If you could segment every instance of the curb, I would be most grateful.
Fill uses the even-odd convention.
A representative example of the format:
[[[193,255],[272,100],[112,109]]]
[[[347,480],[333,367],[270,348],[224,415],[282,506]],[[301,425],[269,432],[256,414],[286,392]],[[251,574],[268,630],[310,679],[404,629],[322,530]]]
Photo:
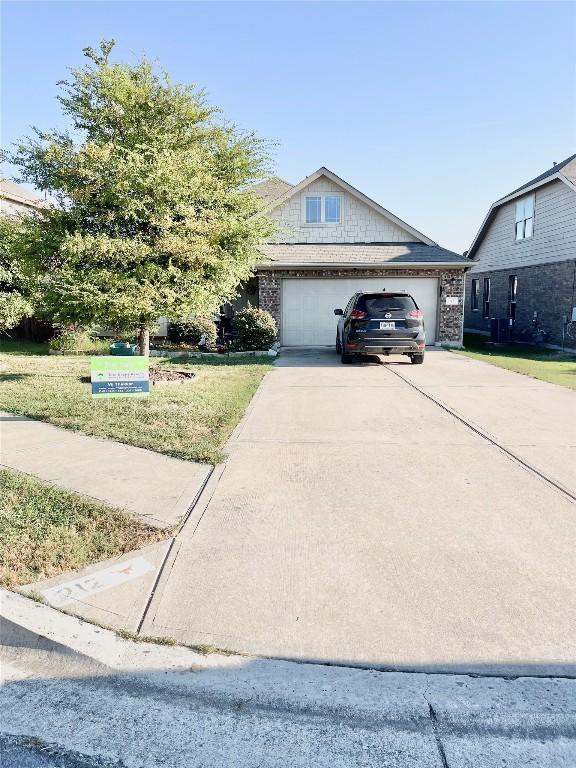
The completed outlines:
[[[479,678],[468,675],[446,675],[421,672],[390,672],[243,656],[203,655],[185,647],[156,645],[125,640],[111,632],[6,590],[0,590],[2,637],[2,656],[22,670],[27,678],[75,679],[89,686],[97,679],[102,686],[110,686],[146,703],[152,695],[168,694],[171,703],[187,709],[198,704],[252,716],[261,713],[322,719],[333,723],[407,731],[440,729],[458,736],[493,736],[520,739],[576,738],[576,681],[556,678]]]
[[[34,678],[76,679],[90,685],[97,679],[104,685],[121,685],[132,696],[148,700],[153,691],[168,693],[172,704],[190,707],[192,700],[200,704],[250,715],[269,713],[318,718],[379,727],[384,725],[409,731],[430,727],[428,706],[423,695],[428,684],[427,675],[386,675],[370,670],[339,668],[246,656],[202,655],[188,648],[177,646],[162,646],[125,640],[114,633],[7,590],[0,590],[1,656]]]
[[[47,663],[52,667],[63,665],[68,669],[70,664],[87,672],[100,671],[121,671],[125,672],[142,670],[192,668],[196,670],[238,666],[242,658],[215,654],[207,657],[183,646],[164,646],[151,643],[141,643],[121,638],[113,631],[90,623],[84,620],[5,589],[0,589],[0,648],[7,657],[43,664]]]

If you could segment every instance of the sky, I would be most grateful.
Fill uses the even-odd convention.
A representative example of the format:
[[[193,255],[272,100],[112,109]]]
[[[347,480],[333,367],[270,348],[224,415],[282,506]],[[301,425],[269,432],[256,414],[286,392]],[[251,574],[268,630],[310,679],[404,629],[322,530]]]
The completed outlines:
[[[231,121],[276,143],[273,152],[277,175],[294,184],[324,165],[439,244],[460,252],[467,249],[492,202],[576,151],[576,4],[568,2],[195,2],[34,2],[3,0],[1,14],[2,146],[29,134],[31,125],[44,129],[64,126],[56,98],[58,81],[66,77],[67,68],[83,64],[82,48],[106,38],[116,38],[115,59],[135,62],[142,54],[157,60],[176,82],[193,83],[205,89],[210,99]]]

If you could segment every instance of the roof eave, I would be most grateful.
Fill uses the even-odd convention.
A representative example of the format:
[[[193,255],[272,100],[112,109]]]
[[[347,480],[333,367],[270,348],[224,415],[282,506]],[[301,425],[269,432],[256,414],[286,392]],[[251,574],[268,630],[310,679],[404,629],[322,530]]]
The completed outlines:
[[[2,192],[0,195],[0,199],[2,199],[21,205],[34,208],[39,207],[43,203],[42,199],[35,200],[30,198],[26,198],[7,192]]]
[[[467,258],[472,260],[491,222],[493,213],[501,206],[518,198],[523,197],[531,192],[556,180],[562,181],[574,191],[576,192],[576,185],[559,171],[551,176],[545,178],[529,186],[521,189],[494,202],[491,206],[469,249]]]
[[[470,269],[473,265],[472,262],[397,262],[389,261],[387,262],[367,262],[363,263],[355,262],[309,262],[305,263],[265,262],[261,263],[256,266],[257,271],[296,269],[298,270],[309,269],[321,269],[360,268],[364,269],[401,268],[421,269],[442,268]]]

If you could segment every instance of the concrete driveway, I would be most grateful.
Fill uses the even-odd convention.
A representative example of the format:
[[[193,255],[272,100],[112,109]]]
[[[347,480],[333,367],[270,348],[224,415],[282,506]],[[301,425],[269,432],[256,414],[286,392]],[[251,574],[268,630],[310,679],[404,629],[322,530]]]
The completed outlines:
[[[443,351],[430,351],[424,366],[413,366],[398,358],[382,363],[342,366],[332,351],[285,352],[263,383],[229,445],[229,457],[222,474],[178,538],[152,600],[142,632],[271,656],[398,669],[455,670],[515,674],[576,674],[576,558],[574,554],[576,474],[576,393]]]

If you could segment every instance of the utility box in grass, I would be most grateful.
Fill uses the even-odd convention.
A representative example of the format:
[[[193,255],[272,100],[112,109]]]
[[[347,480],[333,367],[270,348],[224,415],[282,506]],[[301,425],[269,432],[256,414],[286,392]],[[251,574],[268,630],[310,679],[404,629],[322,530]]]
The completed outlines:
[[[136,344],[132,344],[125,342],[115,342],[110,345],[110,354],[113,356],[136,356],[138,353],[138,347]]]

